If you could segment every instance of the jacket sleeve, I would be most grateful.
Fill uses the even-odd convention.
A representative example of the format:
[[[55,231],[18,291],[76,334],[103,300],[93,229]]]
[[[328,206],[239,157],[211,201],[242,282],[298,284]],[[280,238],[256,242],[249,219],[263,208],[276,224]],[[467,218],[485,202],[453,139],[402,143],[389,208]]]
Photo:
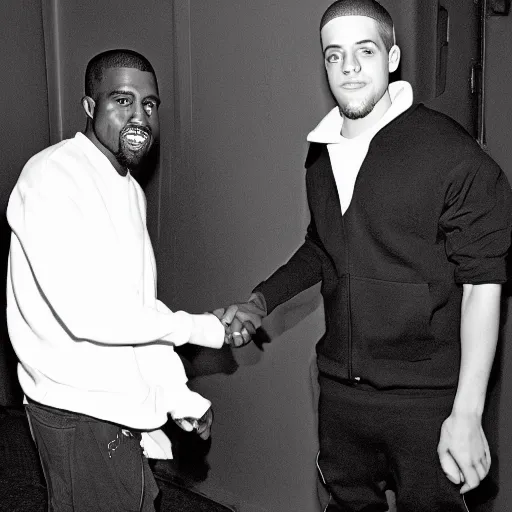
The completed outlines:
[[[75,339],[110,345],[136,345],[162,340],[178,345],[191,341],[203,341],[202,336],[207,336],[211,345],[222,346],[225,330],[214,315],[192,315],[182,311],[172,312],[166,308],[147,307],[127,284],[120,269],[120,263],[108,249],[110,245],[98,223],[90,220],[95,214],[91,208],[101,208],[100,204],[88,207],[81,203],[79,194],[67,194],[58,184],[51,190],[34,187],[16,187],[11,195],[8,208],[8,219],[13,231],[14,242],[24,254],[42,296],[63,327]]]
[[[455,281],[460,284],[504,283],[507,279],[506,260],[511,241],[512,203],[512,194],[507,178],[501,170],[487,155],[483,154],[480,161],[464,162],[455,169],[446,184],[444,209],[440,218],[440,227],[445,236],[445,246],[448,259],[456,264]]]

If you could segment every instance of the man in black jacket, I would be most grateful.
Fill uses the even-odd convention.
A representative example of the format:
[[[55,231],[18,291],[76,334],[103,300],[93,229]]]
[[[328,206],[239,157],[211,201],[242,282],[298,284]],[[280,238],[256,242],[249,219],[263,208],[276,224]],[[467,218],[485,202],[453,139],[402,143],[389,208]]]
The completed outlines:
[[[304,243],[285,265],[254,289],[249,301],[216,311],[232,332],[226,341],[236,347],[248,342],[266,314],[301,291],[321,281],[327,331],[317,346],[320,391],[319,410],[319,471],[331,496],[327,511],[386,511],[387,507],[382,481],[395,490],[398,512],[466,511],[464,493],[477,487],[488,473],[491,461],[489,447],[481,423],[487,385],[497,343],[501,286],[506,281],[505,260],[510,244],[512,195],[505,175],[458,124],[446,116],[413,103],[412,87],[406,82],[389,83],[389,73],[397,69],[401,51],[395,44],[393,23],[388,12],[374,0],[339,0],[326,9],[321,22],[322,49],[329,85],[338,104],[309,135],[306,181],[311,220]]]

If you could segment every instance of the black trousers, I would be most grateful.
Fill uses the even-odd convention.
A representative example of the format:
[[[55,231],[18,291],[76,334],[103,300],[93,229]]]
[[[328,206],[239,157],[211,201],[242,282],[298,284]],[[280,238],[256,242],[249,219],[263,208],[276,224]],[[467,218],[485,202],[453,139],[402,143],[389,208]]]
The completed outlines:
[[[459,491],[460,487],[451,483],[442,470],[437,453],[441,424],[450,414],[454,398],[454,391],[433,392],[428,395],[395,394],[369,389],[363,385],[348,385],[320,376],[319,423],[320,451],[318,465],[321,476],[331,496],[331,500],[326,510],[330,512],[383,512],[388,510],[384,489],[392,488],[396,495],[397,512],[467,512],[465,501]]]
[[[154,512],[154,500],[158,493],[158,488],[140,445],[141,435],[124,429],[120,426],[83,415],[50,407],[29,400],[26,411],[33,436],[39,453],[48,491],[48,511],[53,512]]]

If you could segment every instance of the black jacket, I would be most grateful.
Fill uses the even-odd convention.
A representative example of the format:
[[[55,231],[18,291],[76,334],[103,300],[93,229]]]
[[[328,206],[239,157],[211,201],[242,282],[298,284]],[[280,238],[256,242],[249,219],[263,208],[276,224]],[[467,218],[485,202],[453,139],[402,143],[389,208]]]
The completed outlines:
[[[326,333],[316,346],[320,373],[339,379],[356,379],[381,389],[410,388],[453,388],[457,383],[460,361],[460,312],[463,283],[502,283],[506,281],[506,257],[511,239],[512,197],[507,179],[496,164],[458,124],[446,116],[420,105],[414,105],[375,135],[357,178],[351,203],[343,216],[326,145],[311,143],[306,163],[306,185],[311,218],[305,241],[289,261],[255,289],[264,295],[269,311],[320,280],[325,309]]]

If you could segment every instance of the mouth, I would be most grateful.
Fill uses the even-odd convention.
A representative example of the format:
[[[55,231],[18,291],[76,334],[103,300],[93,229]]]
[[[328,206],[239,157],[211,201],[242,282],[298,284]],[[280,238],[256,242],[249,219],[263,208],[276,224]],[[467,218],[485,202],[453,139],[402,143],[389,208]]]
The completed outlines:
[[[146,129],[134,127],[131,127],[124,130],[122,136],[129,148],[133,151],[137,151],[141,149],[149,142],[150,136],[149,132]]]
[[[341,88],[345,90],[358,90],[363,88],[367,85],[366,84],[365,82],[346,82],[342,84],[341,83]]]

